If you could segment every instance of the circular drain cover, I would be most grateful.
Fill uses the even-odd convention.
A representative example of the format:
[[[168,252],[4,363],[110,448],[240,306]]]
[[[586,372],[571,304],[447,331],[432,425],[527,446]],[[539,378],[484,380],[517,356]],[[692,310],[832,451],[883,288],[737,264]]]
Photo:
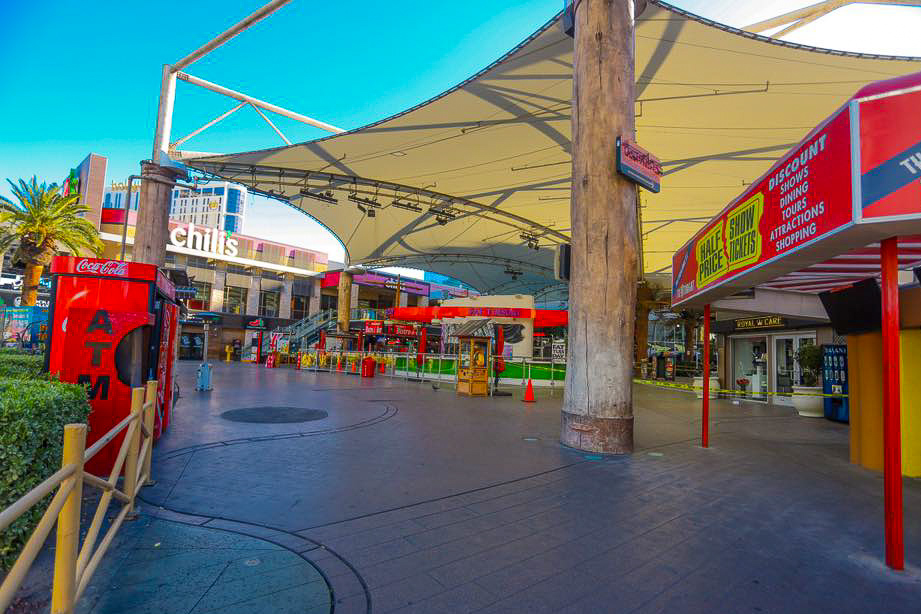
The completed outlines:
[[[221,414],[222,418],[232,421],[250,423],[296,423],[320,420],[328,417],[328,412],[320,410],[298,407],[274,406],[262,406],[258,407],[242,408],[225,411]]]

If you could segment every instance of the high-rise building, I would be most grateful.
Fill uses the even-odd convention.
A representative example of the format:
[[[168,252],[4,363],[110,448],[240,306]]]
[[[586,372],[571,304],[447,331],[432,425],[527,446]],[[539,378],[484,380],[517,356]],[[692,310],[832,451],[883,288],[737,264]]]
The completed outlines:
[[[198,189],[174,188],[171,202],[170,218],[174,220],[218,229],[229,232],[240,233],[244,232],[245,214],[248,196],[247,188],[237,184],[216,181],[198,185]]]
[[[244,230],[248,191],[244,186],[228,182],[215,181],[197,185],[197,188],[174,188],[172,194],[170,218],[174,220],[241,234]],[[105,190],[103,204],[104,209],[126,209],[127,193],[127,184],[113,182]],[[140,189],[139,182],[132,185],[129,210],[137,211]]]

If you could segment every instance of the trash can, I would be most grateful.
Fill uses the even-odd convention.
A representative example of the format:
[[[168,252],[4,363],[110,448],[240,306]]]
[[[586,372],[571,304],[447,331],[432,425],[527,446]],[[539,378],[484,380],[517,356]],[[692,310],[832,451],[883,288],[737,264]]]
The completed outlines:
[[[366,378],[373,378],[375,374],[375,360],[370,355],[362,359],[361,366],[361,377]]]

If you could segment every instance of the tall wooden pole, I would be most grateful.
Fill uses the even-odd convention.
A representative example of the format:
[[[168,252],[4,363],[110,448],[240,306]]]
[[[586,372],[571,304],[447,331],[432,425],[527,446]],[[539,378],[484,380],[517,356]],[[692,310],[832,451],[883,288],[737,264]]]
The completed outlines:
[[[632,373],[638,248],[637,239],[636,189],[633,184],[615,172],[617,136],[634,139],[634,0],[582,0],[576,3],[575,16],[572,118],[572,271],[570,283],[569,351],[561,432],[562,443],[582,450],[613,454],[633,452]]]
[[[353,276],[351,272],[343,270],[339,276],[337,306],[337,328],[339,333],[346,333],[349,331],[351,312],[351,297]]]
[[[141,164],[142,170],[142,180],[132,256],[132,261],[164,266],[169,232],[169,214],[171,203],[172,183],[187,176],[180,170],[155,164],[144,160]]]

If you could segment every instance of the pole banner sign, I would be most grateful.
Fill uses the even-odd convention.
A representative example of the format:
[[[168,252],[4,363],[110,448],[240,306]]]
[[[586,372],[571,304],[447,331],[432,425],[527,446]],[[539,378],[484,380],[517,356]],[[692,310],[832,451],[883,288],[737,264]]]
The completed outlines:
[[[617,137],[616,155],[617,171],[632,181],[655,193],[660,192],[660,180],[663,173],[660,161],[650,153],[628,140]]]
[[[706,288],[722,283],[747,270],[763,265],[788,254],[851,223],[853,216],[850,174],[851,162],[850,120],[847,105],[813,131],[799,145],[784,156],[766,173],[696,234],[694,238],[673,256],[673,305],[688,300]]]

